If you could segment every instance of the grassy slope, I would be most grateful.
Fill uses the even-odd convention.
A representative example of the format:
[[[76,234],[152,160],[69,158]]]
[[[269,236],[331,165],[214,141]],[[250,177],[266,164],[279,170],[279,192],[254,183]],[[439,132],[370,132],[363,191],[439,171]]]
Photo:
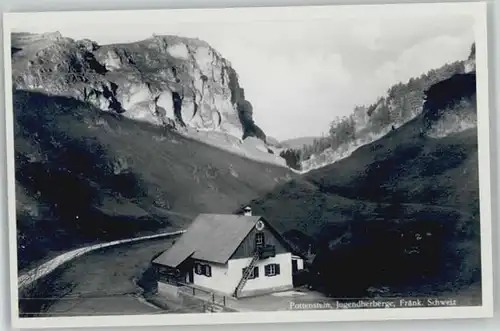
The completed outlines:
[[[255,212],[264,215],[284,231],[304,250],[312,243],[318,253],[314,266],[323,276],[323,283],[333,295],[364,295],[363,291],[372,286],[391,285],[395,291],[403,286],[407,292],[411,286],[423,287],[429,285],[428,292],[440,288],[449,290],[478,280],[480,269],[477,133],[474,129],[436,139],[419,134],[426,124],[425,116],[420,116],[377,141],[358,149],[349,157],[329,166],[316,170],[282,185],[253,202]],[[357,282],[351,282],[354,274],[362,276]]]
[[[18,244],[19,264],[21,268],[55,250],[59,250],[98,240],[109,240],[164,228],[181,227],[199,212],[230,212],[243,203],[271,189],[278,183],[286,180],[292,175],[287,169],[255,162],[182,137],[164,129],[126,119],[94,109],[85,104],[71,99],[21,91],[14,93],[16,168],[16,188],[18,204]]]
[[[330,166],[308,173],[305,178],[322,190],[339,193],[343,196],[353,198],[377,202],[392,202],[398,195],[408,202],[452,207],[478,216],[477,131],[473,129],[438,139],[418,135],[421,124],[421,117],[395,132],[391,132],[381,140],[358,149],[351,157],[340,161]]]

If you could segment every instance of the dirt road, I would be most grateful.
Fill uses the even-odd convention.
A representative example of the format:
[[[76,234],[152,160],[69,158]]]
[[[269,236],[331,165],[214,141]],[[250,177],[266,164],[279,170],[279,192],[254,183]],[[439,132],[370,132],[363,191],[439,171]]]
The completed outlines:
[[[150,264],[152,257],[156,254],[169,248],[172,244],[173,238],[160,238],[150,240],[119,245],[91,251],[68,262],[45,278],[37,294],[28,298],[20,298],[21,306],[25,307],[22,311],[26,314],[40,316],[67,316],[129,314],[143,314],[166,313],[145,301],[141,296],[142,290],[138,283]]]

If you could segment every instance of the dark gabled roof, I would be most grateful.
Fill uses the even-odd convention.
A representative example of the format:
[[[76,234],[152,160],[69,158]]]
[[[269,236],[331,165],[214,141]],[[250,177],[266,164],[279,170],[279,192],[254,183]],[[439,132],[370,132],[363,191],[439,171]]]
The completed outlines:
[[[261,217],[259,216],[254,216],[214,214],[200,214],[194,220],[187,230],[177,241],[172,247],[161,254],[151,262],[158,264],[173,267],[177,267],[189,257],[202,260],[218,263],[225,264]]]

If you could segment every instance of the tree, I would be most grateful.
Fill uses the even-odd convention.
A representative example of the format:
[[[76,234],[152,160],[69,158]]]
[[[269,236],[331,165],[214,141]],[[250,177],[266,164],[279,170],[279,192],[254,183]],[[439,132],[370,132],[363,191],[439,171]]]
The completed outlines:
[[[409,119],[412,113],[412,106],[411,102],[408,97],[405,96],[403,99],[401,109],[401,118],[404,120]]]
[[[476,51],[476,49],[475,42],[471,45],[471,49],[470,54],[468,58],[468,60],[472,60],[475,59]]]
[[[297,170],[301,170],[301,163],[300,165],[301,157],[300,153],[301,154],[299,150],[289,149],[286,150],[281,152],[280,156],[285,159],[286,163],[289,167]]]
[[[379,106],[374,112],[371,117],[372,127],[374,132],[379,132],[386,127],[392,124],[394,122],[393,121],[389,107],[384,103]]]
[[[352,115],[351,116],[354,123],[353,123],[355,127],[363,127],[367,124],[368,118],[367,111],[367,107],[363,106],[356,106]]]

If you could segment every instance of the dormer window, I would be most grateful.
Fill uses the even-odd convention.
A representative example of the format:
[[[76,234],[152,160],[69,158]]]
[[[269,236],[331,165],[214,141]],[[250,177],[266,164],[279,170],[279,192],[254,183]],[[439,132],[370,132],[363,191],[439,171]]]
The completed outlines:
[[[259,232],[261,233],[256,233],[255,238],[255,245],[256,247],[260,247],[264,246],[265,239],[264,234],[265,233]]]

